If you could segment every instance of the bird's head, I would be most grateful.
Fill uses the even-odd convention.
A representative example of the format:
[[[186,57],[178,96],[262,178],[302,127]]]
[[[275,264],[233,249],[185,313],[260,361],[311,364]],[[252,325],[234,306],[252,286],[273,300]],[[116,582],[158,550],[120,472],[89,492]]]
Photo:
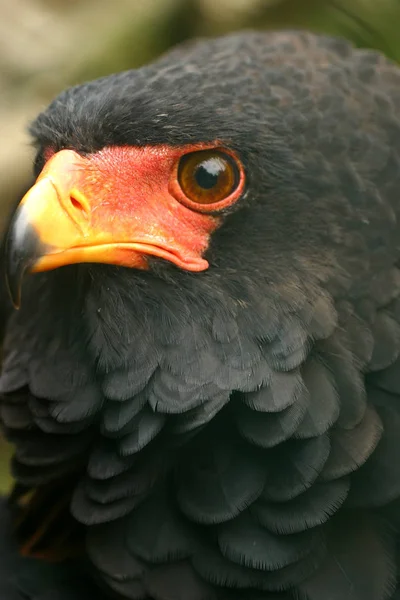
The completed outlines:
[[[276,286],[300,279],[326,279],[330,266],[332,244],[341,245],[340,232],[334,214],[342,220],[346,199],[337,194],[337,177],[331,164],[342,155],[346,142],[337,137],[334,144],[329,142],[344,122],[338,122],[334,111],[323,113],[323,103],[340,104],[328,76],[324,77],[320,67],[329,55],[334,64],[334,49],[313,47],[316,38],[304,36],[303,45],[311,45],[307,53],[297,56],[293,45],[291,66],[283,66],[279,50],[294,41],[288,33],[271,34],[271,44],[266,46],[262,35],[232,36],[177,49],[149,67],[108,77],[64,91],[34,122],[31,129],[38,152],[36,161],[37,181],[19,204],[8,235],[8,281],[16,305],[24,271],[44,271],[75,263],[102,263],[171,275],[171,268],[197,278],[216,274],[214,280],[241,279],[247,274]]]
[[[245,176],[242,162],[231,149],[219,147],[218,143],[211,144],[189,144],[178,147],[167,145],[139,147],[131,146],[108,146],[85,157],[70,148],[55,152],[47,148],[49,157],[35,184],[24,197],[18,209],[9,237],[10,285],[14,298],[18,293],[21,277],[27,267],[39,272],[74,263],[103,263],[148,270],[147,256],[159,257],[189,272],[199,272],[209,268],[209,263],[203,256],[207,249],[211,235],[222,221],[222,213],[235,205],[245,193]]]
[[[63,92],[35,122],[32,131],[38,150],[36,182],[20,203],[10,229],[8,241],[8,279],[14,301],[18,303],[22,275],[26,269],[44,271],[74,263],[105,263],[145,270],[155,263],[148,257],[157,257],[187,272],[198,273],[217,268],[234,271],[261,267],[264,273],[278,261],[282,242],[289,262],[291,245],[300,253],[299,237],[308,229],[307,241],[312,237],[309,219],[317,219],[298,183],[304,174],[299,156],[295,156],[289,142],[294,136],[286,117],[301,119],[301,106],[296,105],[294,92],[299,85],[280,74],[281,82],[274,81],[281,71],[277,55],[262,52],[245,38],[238,37],[232,54],[232,37],[171,54],[151,67],[106,78]]]

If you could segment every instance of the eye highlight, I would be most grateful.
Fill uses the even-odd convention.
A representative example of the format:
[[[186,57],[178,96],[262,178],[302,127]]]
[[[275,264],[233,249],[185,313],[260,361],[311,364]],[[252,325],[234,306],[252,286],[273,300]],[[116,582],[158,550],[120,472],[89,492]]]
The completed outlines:
[[[238,188],[241,181],[241,172],[233,156],[219,149],[211,149],[209,150],[200,150],[185,155],[181,157],[178,167],[177,177],[179,186],[186,200],[195,205],[206,208],[220,203],[231,196]]]

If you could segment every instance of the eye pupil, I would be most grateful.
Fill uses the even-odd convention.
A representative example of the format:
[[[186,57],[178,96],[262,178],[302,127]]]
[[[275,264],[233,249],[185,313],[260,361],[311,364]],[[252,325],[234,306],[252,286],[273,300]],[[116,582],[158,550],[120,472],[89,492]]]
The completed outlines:
[[[223,172],[226,167],[222,160],[217,158],[215,159],[210,159],[200,164],[196,171],[194,175],[196,183],[202,188],[206,190],[209,190],[215,187],[218,183],[219,177],[221,172]]]
[[[198,205],[212,205],[221,202],[230,196],[238,186],[240,181],[240,172],[235,160],[229,153],[217,149],[213,150],[205,150],[193,152],[185,155],[181,158],[178,168],[178,182],[183,193],[187,200]]]

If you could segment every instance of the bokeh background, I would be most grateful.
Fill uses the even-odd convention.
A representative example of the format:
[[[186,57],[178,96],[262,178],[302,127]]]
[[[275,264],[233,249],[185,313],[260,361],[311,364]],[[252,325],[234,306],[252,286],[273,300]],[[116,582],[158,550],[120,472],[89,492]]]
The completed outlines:
[[[269,29],[287,27],[300,27],[345,37],[353,41],[356,45],[378,49],[394,60],[400,62],[400,0],[0,0],[0,233],[4,226],[11,207],[30,180],[32,152],[25,130],[27,123],[60,91],[70,85],[120,70],[140,66],[174,45],[188,38],[214,35],[245,28]],[[0,437],[0,491],[7,490],[11,481],[8,468],[10,448]]]

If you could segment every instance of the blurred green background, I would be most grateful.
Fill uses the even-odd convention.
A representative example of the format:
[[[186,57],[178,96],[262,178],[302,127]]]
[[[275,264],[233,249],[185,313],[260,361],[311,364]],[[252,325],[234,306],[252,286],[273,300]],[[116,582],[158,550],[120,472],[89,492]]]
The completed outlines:
[[[391,58],[400,62],[400,0],[46,0],[0,0],[0,228],[2,228],[11,203],[16,199],[29,180],[32,157],[32,152],[25,131],[26,124],[60,91],[70,85],[123,69],[140,66],[179,42],[191,37],[215,35],[244,28],[266,28],[300,27],[346,37],[357,45],[379,49]],[[8,488],[10,484],[8,465],[10,449],[0,437],[0,491]]]

